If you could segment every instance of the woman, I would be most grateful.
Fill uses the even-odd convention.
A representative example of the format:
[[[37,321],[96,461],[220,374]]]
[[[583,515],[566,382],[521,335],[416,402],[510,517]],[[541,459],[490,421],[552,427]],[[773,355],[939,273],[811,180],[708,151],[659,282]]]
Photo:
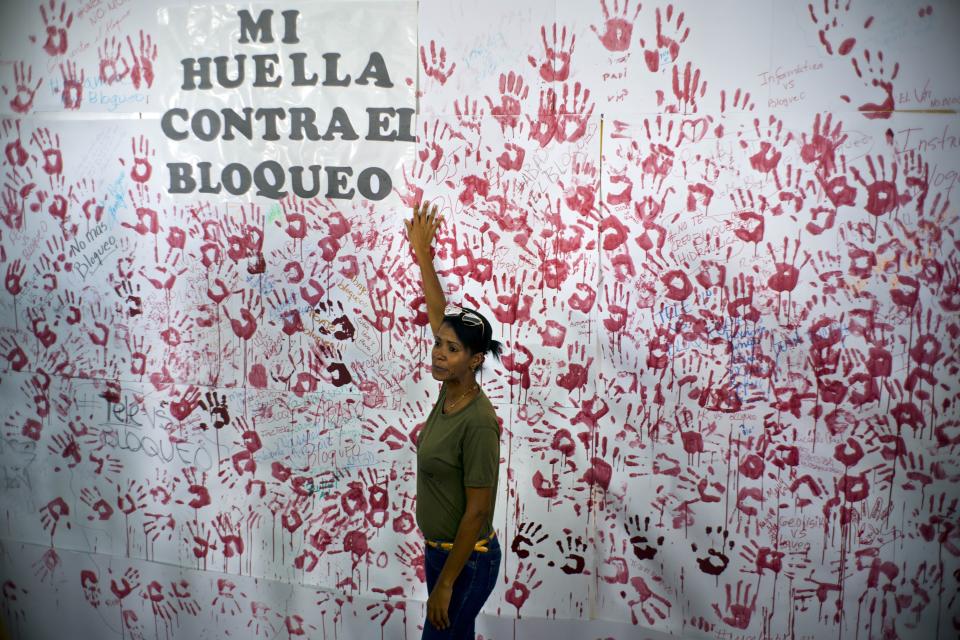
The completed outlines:
[[[433,263],[430,246],[441,220],[426,201],[414,209],[412,220],[406,221],[407,232],[419,266],[434,343],[432,351],[432,376],[442,383],[439,397],[420,433],[417,445],[417,523],[425,537],[425,570],[429,596],[422,638],[474,638],[474,620],[495,585],[501,558],[500,546],[492,526],[499,469],[499,425],[492,405],[475,380],[487,352],[499,358],[501,343],[492,339],[492,326],[481,314],[472,310],[447,306]]]

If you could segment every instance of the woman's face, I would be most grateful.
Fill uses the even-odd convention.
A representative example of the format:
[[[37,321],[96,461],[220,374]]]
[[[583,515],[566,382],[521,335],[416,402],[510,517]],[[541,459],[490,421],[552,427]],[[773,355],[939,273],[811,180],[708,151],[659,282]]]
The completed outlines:
[[[478,365],[481,358],[480,354],[472,355],[460,341],[452,327],[446,323],[442,323],[436,335],[432,352],[432,374],[435,380],[441,381],[454,380],[463,380],[473,374],[473,367]]]

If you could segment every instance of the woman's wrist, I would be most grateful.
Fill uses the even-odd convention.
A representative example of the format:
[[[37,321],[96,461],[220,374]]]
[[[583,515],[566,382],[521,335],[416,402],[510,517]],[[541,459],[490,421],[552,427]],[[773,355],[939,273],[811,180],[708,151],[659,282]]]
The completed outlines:
[[[419,249],[414,248],[414,253],[415,257],[419,264],[432,264],[433,257],[429,245],[428,247]]]

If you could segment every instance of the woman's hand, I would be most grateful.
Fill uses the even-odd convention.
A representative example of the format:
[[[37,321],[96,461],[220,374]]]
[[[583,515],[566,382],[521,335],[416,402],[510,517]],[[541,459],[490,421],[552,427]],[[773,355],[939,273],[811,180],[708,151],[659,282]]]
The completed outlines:
[[[429,203],[425,201],[414,207],[412,219],[404,221],[411,246],[415,255],[415,259],[420,268],[421,278],[430,326],[434,333],[438,331],[443,320],[443,314],[446,306],[445,295],[442,289],[434,267],[430,247],[437,230],[442,221],[442,217],[438,217],[436,204],[431,208]]]
[[[439,630],[445,630],[449,625],[448,611],[452,593],[452,587],[437,583],[429,596],[427,604],[427,618],[434,627]]]
[[[418,205],[414,206],[412,219],[404,221],[412,248],[418,256],[429,256],[430,245],[443,218],[436,215],[438,210],[436,204],[431,208],[429,202],[425,201]]]

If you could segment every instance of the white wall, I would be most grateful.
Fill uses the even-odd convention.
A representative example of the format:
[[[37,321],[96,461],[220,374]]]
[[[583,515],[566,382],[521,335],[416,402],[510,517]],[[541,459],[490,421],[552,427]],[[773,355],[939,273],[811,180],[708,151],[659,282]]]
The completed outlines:
[[[13,637],[418,637],[426,596],[414,527],[414,437],[435,396],[415,268],[400,223],[420,194],[440,204],[447,222],[438,245],[438,264],[450,298],[485,310],[507,347],[503,363],[489,362],[481,383],[505,422],[497,526],[505,551],[502,577],[477,627],[485,638],[684,636],[689,638],[954,637],[960,627],[957,464],[960,273],[956,200],[960,154],[959,10],[955,3],[839,2],[638,3],[634,2],[309,2],[243,6],[71,1],[10,4],[0,12],[0,112],[4,156],[0,232],[0,380],[3,483],[0,549],[4,618]],[[308,107],[323,115],[341,103],[353,117],[367,106],[417,108],[416,142],[172,141],[160,129],[169,108]],[[386,168],[395,190],[382,200],[170,194],[169,162],[264,162]],[[319,70],[324,52],[337,51],[361,70],[373,48],[382,49],[394,87],[296,88],[184,91],[181,58],[298,50]],[[299,9],[306,23],[299,44],[239,45],[236,9]],[[83,77],[82,92],[62,91],[72,75]],[[56,52],[61,25],[68,45]]]

